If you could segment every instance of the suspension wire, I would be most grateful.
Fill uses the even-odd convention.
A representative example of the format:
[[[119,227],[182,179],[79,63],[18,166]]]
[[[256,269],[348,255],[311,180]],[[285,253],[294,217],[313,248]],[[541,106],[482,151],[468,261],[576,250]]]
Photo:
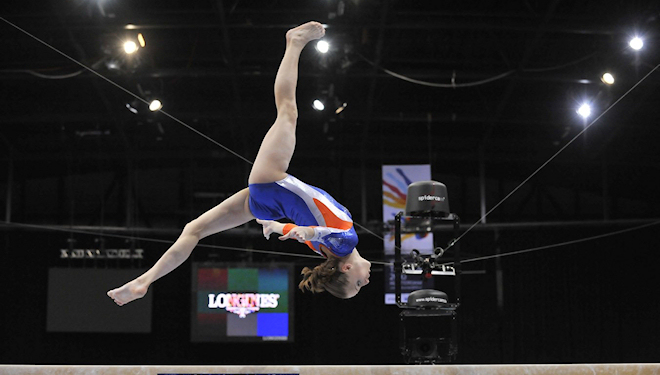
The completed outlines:
[[[358,52],[355,52],[358,56],[371,65],[381,70],[385,73],[399,79],[415,84],[432,87],[441,88],[460,88],[477,86],[489,83],[508,76],[516,72],[516,70],[510,70],[490,78],[474,82],[455,84],[455,73],[450,84],[436,83],[413,79],[384,68],[371,61]]]
[[[82,69],[72,73],[57,75],[51,75],[43,74],[33,70],[23,69],[11,69],[9,70],[1,70],[0,73],[26,73],[34,76],[40,78],[57,80],[55,79],[67,79],[72,78],[81,74],[86,70]]]
[[[463,83],[455,83],[456,76],[454,72],[451,79],[451,83],[447,84],[430,82],[414,79],[392,71],[385,68],[368,59],[358,52],[355,52],[358,56],[371,65],[381,70],[385,73],[396,78],[415,84],[438,88],[450,88],[454,89],[459,88],[473,87],[483,85],[506,77],[516,72],[516,70],[510,70],[495,76],[478,81]],[[569,66],[575,65],[596,55],[597,51],[590,54],[570,62],[556,66],[544,68],[531,68],[519,70],[524,73],[536,73],[562,69]]]
[[[368,228],[354,221],[353,224],[357,226],[362,229],[368,233],[381,240],[385,241],[384,237],[381,236],[368,229]]]
[[[139,240],[147,242],[164,243],[171,244],[173,241],[154,238],[142,237],[132,235],[110,234],[112,233],[102,232],[102,233],[71,228],[63,228],[52,226],[21,223],[1,221],[1,224],[17,227],[48,230],[104,237],[108,237],[133,240]],[[280,255],[311,258],[325,259],[319,255],[297,254],[267,250],[253,249],[205,244],[199,244],[195,247],[200,247],[227,250],[236,251],[245,251],[273,255]]]
[[[572,240],[554,244],[542,246],[521,250],[514,251],[498,254],[484,256],[462,260],[458,263],[466,263],[504,257],[508,256],[534,252],[547,249],[575,244],[608,237],[642,229],[660,224],[660,220],[634,227],[620,230],[613,232],[597,235],[580,239]],[[454,262],[448,262],[442,265],[452,265]]]
[[[96,236],[103,237],[107,237],[158,243],[172,244],[172,241],[168,240],[130,235],[131,236],[104,232],[96,232],[77,229],[51,226],[34,224],[0,221],[0,224],[17,227],[47,230]],[[301,257],[322,260],[327,259],[319,255],[303,254],[284,252],[269,250],[244,248],[205,244],[197,244],[196,247],[208,248],[235,251],[243,251],[271,255],[280,255],[294,257]],[[373,261],[370,263],[385,265],[392,264],[385,262]]]
[[[584,133],[596,122],[601,118],[612,108],[617,104],[631,92],[656,70],[660,67],[659,63],[612,104],[608,107],[582,130],[539,167],[501,200],[478,220],[473,224],[454,241],[450,245],[447,249],[451,247],[461,239],[496,209],[505,201],[524,185],[544,168],[548,164],[552,161],[578,138]]]
[[[11,22],[1,16],[0,19],[20,31],[52,50],[85,69],[119,89],[149,106],[150,103],[136,94],[118,84],[84,64],[73,58],[39,38]],[[218,146],[237,157],[250,164],[253,165],[253,162],[249,160],[208,136],[196,129],[161,109],[159,112],[162,113],[169,118]]]
[[[0,19],[49,48],[87,70],[116,87],[144,103],[150,105],[147,101],[125,88],[73,58],[30,33],[0,16]],[[199,135],[217,145],[246,162],[253,165],[254,163],[225,146],[173,116],[160,109],[159,112],[161,112],[171,119],[184,126]],[[378,235],[372,231],[356,222],[353,223],[370,234],[384,241],[384,238]],[[373,262],[371,263],[384,264],[386,262]]]
[[[660,65],[658,64],[618,99],[552,156],[535,171],[485,214],[447,247],[446,251],[453,246],[493,211],[538,173],[543,168],[553,160],[565,149],[570,145],[590,127],[655,71]],[[66,58],[114,86],[147,105],[151,104],[144,99],[73,58],[15,24],[0,16],[1,20]],[[178,123],[244,161],[252,165],[254,163],[203,133],[161,109],[160,111],[167,117]],[[261,253],[322,259],[324,258],[312,255],[296,254],[263,250],[199,244],[199,247],[215,248],[229,250],[246,251]],[[95,235],[99,233],[37,225],[3,222],[4,224],[68,232]],[[171,243],[171,241],[155,239],[117,235],[102,234],[106,236],[129,239],[135,239],[154,242]],[[470,85],[481,84],[505,77],[514,72],[506,72],[498,76],[482,81],[462,85]],[[384,240],[384,238],[376,234],[358,223],[353,223],[379,239]],[[375,261],[371,263],[386,265],[392,265],[393,263]],[[459,87],[454,82],[448,87]],[[432,84],[437,87],[445,87],[446,85]],[[533,251],[533,249],[527,249],[520,252]],[[365,60],[371,64],[369,60],[360,55]],[[506,256],[506,252],[497,256]],[[389,74],[394,72],[385,71]],[[559,246],[562,244],[549,246]]]

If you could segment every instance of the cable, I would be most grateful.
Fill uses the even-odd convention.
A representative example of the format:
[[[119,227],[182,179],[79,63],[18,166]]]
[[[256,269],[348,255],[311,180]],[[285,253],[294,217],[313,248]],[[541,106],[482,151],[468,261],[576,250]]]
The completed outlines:
[[[484,80],[467,83],[457,84],[454,81],[455,77],[452,77],[452,83],[450,84],[435,83],[423,81],[418,80],[407,77],[384,68],[371,61],[359,53],[355,53],[371,65],[380,69],[387,74],[400,79],[413,83],[421,85],[439,88],[458,88],[471,87],[481,85],[492,82],[513,74],[516,70],[511,70],[490,78],[484,79]]]
[[[150,103],[111,80],[64,53],[35,36],[23,29],[0,16],[0,19],[44,45],[61,55],[106,81],[116,87],[148,105],[151,104]],[[248,163],[253,165],[253,162],[247,159],[225,146],[221,144],[166,112],[162,110],[158,111],[164,114],[171,119],[184,126],[199,135],[217,145]],[[355,224],[376,237],[384,241],[384,239],[358,223],[354,222]]]
[[[143,241],[150,242],[171,244],[173,241],[152,238],[105,233],[100,233],[74,229],[72,228],[62,228],[50,226],[2,221],[1,224],[18,227],[36,229],[40,229],[88,235],[103,237],[108,237]],[[275,255],[281,255],[311,258],[326,259],[318,255],[298,254],[266,250],[241,248],[216,245],[198,244],[196,247],[210,248],[235,251],[244,251]]]
[[[507,256],[516,255],[563,246],[571,245],[589,241],[608,237],[642,229],[660,224],[660,220],[635,227],[599,235],[559,243],[521,250],[486,256],[472,258],[460,261],[460,264],[503,257]],[[453,263],[445,263],[444,265],[452,265]]]
[[[597,54],[597,52],[593,52],[593,53],[573,61],[567,63],[552,67],[542,68],[526,68],[521,71],[524,72],[530,72],[535,73],[544,72],[562,69],[569,66],[575,65],[581,62],[589,59]]]
[[[30,74],[39,78],[50,79],[65,79],[72,78],[79,75],[86,70],[82,69],[72,73],[60,75],[48,75],[37,72],[33,70],[19,69],[16,70],[0,70],[0,72],[5,73],[25,73]]]
[[[368,233],[381,240],[385,241],[385,239],[381,236],[378,235],[364,226],[356,222],[353,222],[353,224],[359,227]]]
[[[590,127],[656,70],[660,65],[658,64],[632,87],[595,119],[545,162],[535,171],[455,240],[446,250],[453,246],[493,211],[538,173],[543,168],[553,160],[565,149],[570,145]],[[398,78],[417,84],[435,87],[448,88],[457,88],[477,86],[503,78],[516,72],[512,70],[484,80],[461,84],[443,84],[426,82],[412,79],[378,66],[358,53],[359,56],[372,65],[381,69],[386,73]],[[147,101],[78,61],[45,42],[39,38],[0,16],[1,20],[34,39],[54,51],[94,74],[107,82],[144,103],[150,105]],[[164,115],[244,161],[252,165],[254,163],[189,125],[164,111],[160,110]],[[317,256],[276,252],[261,250],[235,248],[209,245],[199,245],[197,246],[234,250],[239,250],[293,256],[300,256],[318,258]],[[145,241],[164,242],[170,243],[170,241],[106,234],[104,235],[114,237],[140,239]],[[383,237],[377,235],[358,223],[353,223],[383,241]],[[74,232],[76,231],[43,226],[31,226],[41,228]],[[567,65],[566,66],[579,62],[591,56],[591,55]],[[371,262],[381,264],[389,265],[392,263],[380,262]],[[77,231],[78,233],[95,234],[90,232]],[[30,227],[29,223],[20,225]],[[15,225],[12,223],[3,222],[9,225]],[[536,71],[530,69],[526,71]],[[80,74],[81,71],[74,74]],[[549,70],[553,68],[545,68]]]
[[[441,88],[459,88],[472,87],[481,85],[492,82],[513,74],[516,70],[511,70],[490,78],[478,81],[467,83],[458,84],[454,83],[455,79],[455,76],[452,76],[452,83],[450,84],[433,83],[412,79],[386,69],[381,68],[384,72],[390,75],[403,80],[413,83],[426,86]]]
[[[649,72],[612,104],[607,108],[581,131],[562,147],[553,155],[515,188],[479,219],[454,241],[449,247],[453,246],[457,242],[462,238],[481,222],[492,212],[537,174],[547,165],[584,133],[596,122],[640,84],[656,70],[660,67],[659,63]]]
[[[17,227],[48,230],[104,237],[108,237],[133,240],[137,240],[149,242],[172,244],[172,241],[153,238],[106,233],[106,232],[101,233],[75,229],[71,228],[65,228],[43,225],[31,224],[12,222],[0,221],[0,224]],[[319,255],[301,254],[292,253],[258,249],[254,249],[204,244],[197,244],[197,247],[209,248],[234,251],[244,251],[272,255],[281,255],[293,257],[313,258],[314,259],[324,260],[327,259]],[[370,263],[385,265],[392,264],[385,262],[373,261]]]
[[[0,19],[13,27],[34,39],[47,47],[80,66],[102,79],[149,106],[150,103],[144,99],[118,84],[73,58],[30,33],[0,16]],[[206,135],[189,125],[161,109],[159,111],[169,118],[215,144],[228,152],[250,164],[253,165],[253,162],[249,160]]]
[[[455,83],[455,75],[451,77],[451,84],[436,83],[418,80],[405,76],[384,68],[369,60],[361,54],[356,52],[357,55],[371,65],[380,69],[385,73],[399,79],[412,83],[425,86],[440,88],[460,88],[473,87],[489,83],[503,78],[515,73],[515,70],[511,70],[483,80],[465,83]],[[531,68],[520,70],[523,72],[530,72],[534,73],[543,72],[561,69],[573,65],[577,64],[594,56],[597,53],[595,52],[576,60],[556,66],[545,68]]]

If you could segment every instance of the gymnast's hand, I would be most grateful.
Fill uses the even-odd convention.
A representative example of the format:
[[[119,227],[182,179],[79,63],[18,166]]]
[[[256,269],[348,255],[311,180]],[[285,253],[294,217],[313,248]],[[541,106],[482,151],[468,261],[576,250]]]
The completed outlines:
[[[263,234],[266,239],[269,239],[271,234],[273,233],[277,233],[282,234],[283,232],[284,224],[280,223],[276,221],[268,220],[264,220],[256,219],[257,223],[261,224],[263,228]]]
[[[293,228],[285,235],[280,236],[279,239],[283,241],[289,239],[294,239],[301,243],[304,243],[314,237],[314,231],[312,228],[303,226],[297,226]]]

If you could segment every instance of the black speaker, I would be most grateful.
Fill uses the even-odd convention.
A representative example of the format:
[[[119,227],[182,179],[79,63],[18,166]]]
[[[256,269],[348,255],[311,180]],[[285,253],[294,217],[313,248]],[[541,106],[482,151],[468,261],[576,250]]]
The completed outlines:
[[[410,340],[409,345],[411,352],[411,356],[414,358],[434,358],[438,356],[438,346],[435,339],[431,338],[415,338]]]
[[[453,353],[450,344],[450,340],[446,338],[422,337],[418,337],[416,338],[410,338],[407,344],[408,354],[407,362],[426,363],[436,363],[449,362]]]
[[[406,215],[411,216],[422,216],[447,217],[450,212],[446,186],[440,182],[434,181],[419,181],[413,183],[408,186],[405,210]]]

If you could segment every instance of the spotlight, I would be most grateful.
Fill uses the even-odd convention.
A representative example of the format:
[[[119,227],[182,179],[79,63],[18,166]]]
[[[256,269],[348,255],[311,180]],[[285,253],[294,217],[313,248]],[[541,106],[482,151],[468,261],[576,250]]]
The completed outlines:
[[[140,45],[143,49],[146,45],[146,43],[144,37],[142,33],[138,33],[137,38]]]
[[[601,78],[601,81],[606,84],[611,85],[613,84],[615,80],[612,74],[608,72],[606,73],[604,73]]]
[[[110,60],[106,62],[106,67],[110,70],[120,70],[120,66],[119,62],[113,59]]]
[[[630,40],[629,45],[632,49],[636,50],[640,50],[643,46],[643,41],[642,39],[638,37],[634,37],[634,38]]]
[[[317,110],[318,111],[322,111],[325,109],[325,105],[324,104],[321,100],[317,99],[315,99],[313,103],[313,108]]]
[[[135,114],[138,114],[138,110],[132,105],[129,103],[127,103],[126,106],[127,109],[131,112]]]
[[[132,54],[136,52],[138,48],[137,44],[133,41],[128,41],[124,43],[123,48],[124,46],[124,51],[128,54]]]
[[[319,40],[316,45],[316,49],[321,53],[327,53],[329,50],[329,43],[323,40]]]
[[[585,103],[586,104],[582,104],[577,111],[577,113],[585,119],[591,115],[591,109],[590,105]]]
[[[160,100],[156,99],[153,99],[149,105],[149,109],[153,112],[160,110],[162,108],[162,104]]]

